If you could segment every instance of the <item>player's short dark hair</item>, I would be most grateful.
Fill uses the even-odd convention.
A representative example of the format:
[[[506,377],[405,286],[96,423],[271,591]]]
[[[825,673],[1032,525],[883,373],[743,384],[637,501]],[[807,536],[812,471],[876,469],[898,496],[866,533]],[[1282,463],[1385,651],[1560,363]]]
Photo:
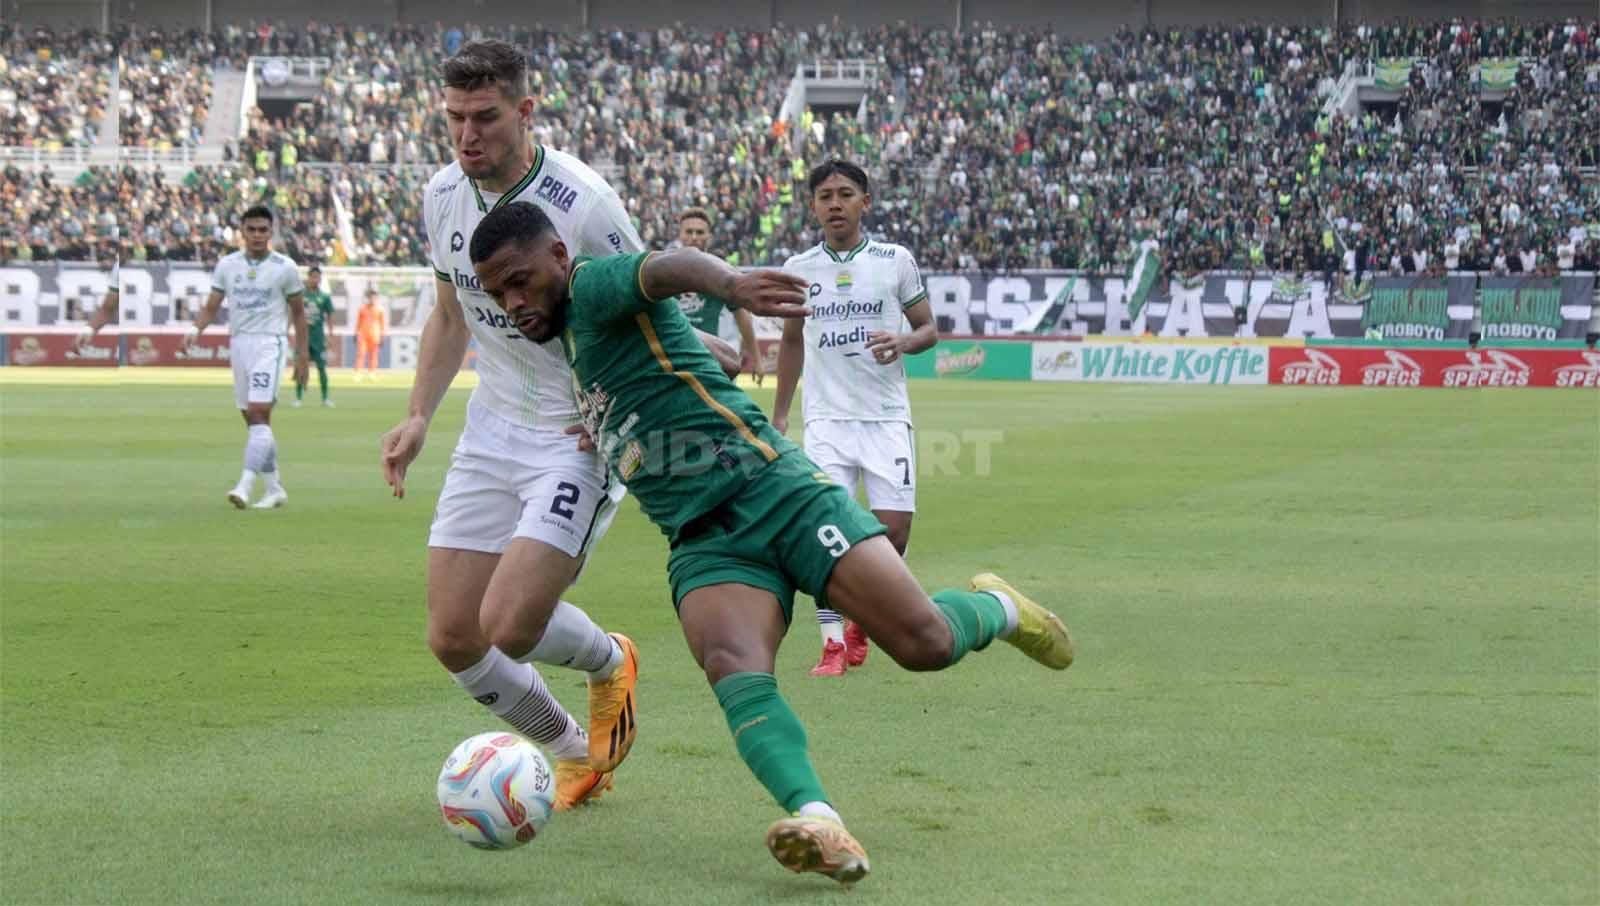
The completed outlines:
[[[869,181],[864,169],[845,160],[832,159],[812,169],[808,177],[808,192],[814,195],[820,184],[835,174],[844,176],[858,186],[863,194],[870,194]]]
[[[481,263],[494,255],[505,245],[514,242],[529,242],[542,237],[545,233],[554,231],[554,226],[548,215],[537,205],[524,201],[519,201],[499,208],[486,215],[473,232],[469,246],[469,257],[473,264]]]
[[[313,264],[308,269],[307,274],[321,274],[321,269],[319,265]]]
[[[699,219],[705,222],[709,228],[712,222],[710,217],[703,208],[694,207],[685,210],[680,214],[679,219],[680,223],[689,219]]]
[[[258,204],[247,208],[243,213],[240,219],[241,224],[246,221],[253,219],[264,219],[271,223],[274,219],[272,212],[268,206]]]
[[[495,40],[484,40],[465,43],[455,55],[440,64],[438,71],[446,87],[469,91],[496,85],[508,97],[520,100],[527,92],[527,63],[523,52],[507,42]]]

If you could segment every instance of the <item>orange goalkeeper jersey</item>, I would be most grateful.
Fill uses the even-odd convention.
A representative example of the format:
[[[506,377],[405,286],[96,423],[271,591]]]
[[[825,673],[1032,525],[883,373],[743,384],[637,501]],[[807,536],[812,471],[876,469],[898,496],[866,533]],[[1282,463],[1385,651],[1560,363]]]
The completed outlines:
[[[374,344],[380,342],[386,329],[386,314],[380,305],[373,304],[365,304],[359,309],[356,327],[357,338]]]

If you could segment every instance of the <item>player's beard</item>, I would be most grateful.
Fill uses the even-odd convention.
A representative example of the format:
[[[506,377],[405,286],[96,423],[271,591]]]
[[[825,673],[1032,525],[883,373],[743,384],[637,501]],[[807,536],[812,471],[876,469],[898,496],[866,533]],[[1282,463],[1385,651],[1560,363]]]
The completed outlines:
[[[527,339],[536,343],[544,343],[559,337],[566,328],[570,298],[563,298],[554,308],[550,317],[541,319],[540,329],[537,333],[527,330],[519,323],[516,329]]]

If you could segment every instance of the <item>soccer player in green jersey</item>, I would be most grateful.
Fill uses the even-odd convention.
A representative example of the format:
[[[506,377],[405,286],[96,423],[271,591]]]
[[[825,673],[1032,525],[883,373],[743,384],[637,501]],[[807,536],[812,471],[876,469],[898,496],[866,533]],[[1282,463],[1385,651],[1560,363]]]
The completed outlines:
[[[759,362],[759,350],[754,331],[754,321],[749,312],[729,307],[722,299],[691,292],[678,298],[678,304],[693,326],[703,333],[715,336],[739,349],[740,372],[752,374],[759,386],[763,378]],[[679,243],[683,246],[708,252],[711,236],[710,217],[702,208],[690,208],[680,215]],[[725,326],[722,315],[725,311],[730,314],[732,323]]]
[[[308,332],[308,353],[318,372],[322,403],[326,407],[333,407],[335,403],[330,399],[326,360],[326,345],[325,326],[334,313],[331,296],[320,288],[321,273],[320,267],[313,265],[307,272],[304,297]],[[293,407],[300,408],[307,381],[303,374],[296,379]]]
[[[850,885],[869,872],[867,854],[842,823],[810,762],[803,726],[779,693],[773,672],[777,648],[789,624],[796,589],[856,620],[880,648],[906,670],[941,670],[999,637],[1048,667],[1063,670],[1073,661],[1072,641],[1061,620],[991,573],[975,576],[969,589],[925,593],[885,535],[885,527],[768,423],[759,407],[723,374],[671,297],[686,292],[706,293],[753,314],[793,318],[807,315],[805,281],[775,270],[741,272],[694,248],[573,261],[542,209],[520,201],[489,212],[474,231],[468,251],[482,288],[522,335],[539,344],[559,337],[572,369],[582,417],[583,442],[595,445],[669,541],[668,577],[686,642],[718,698],[742,760],[789,815],[770,826],[765,841],[774,858],[791,871],[815,871]]]

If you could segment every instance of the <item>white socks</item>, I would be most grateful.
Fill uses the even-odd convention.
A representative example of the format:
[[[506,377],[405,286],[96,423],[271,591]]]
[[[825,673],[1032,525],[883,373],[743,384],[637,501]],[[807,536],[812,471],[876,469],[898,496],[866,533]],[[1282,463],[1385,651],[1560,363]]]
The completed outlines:
[[[587,672],[593,681],[603,681],[610,678],[622,664],[623,653],[619,645],[581,609],[565,601],[559,601],[539,642],[532,651],[518,659],[565,667]]]
[[[244,455],[245,474],[241,478],[241,484],[252,483],[256,474],[260,473],[267,479],[269,491],[282,488],[278,481],[276,458],[277,453],[275,441],[271,427],[265,424],[249,425]]]
[[[530,665],[512,660],[497,648],[491,647],[480,663],[452,676],[458,684],[480,703],[531,740],[545,747],[556,760],[587,759],[588,739],[583,729],[551,694],[537,671]]]
[[[831,641],[844,645],[844,632],[843,617],[839,612],[829,609],[818,607],[817,612],[817,618],[824,643]]]

